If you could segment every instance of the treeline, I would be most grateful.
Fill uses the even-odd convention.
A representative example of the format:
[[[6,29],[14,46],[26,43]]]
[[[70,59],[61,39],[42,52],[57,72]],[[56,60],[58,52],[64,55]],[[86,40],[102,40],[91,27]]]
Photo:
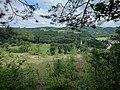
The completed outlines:
[[[85,27],[80,30],[83,31],[87,32],[93,36],[96,37],[110,37],[111,35],[115,35],[116,33],[115,34],[116,28],[112,27],[98,27],[94,28],[90,27]]]
[[[73,47],[75,46],[78,51],[87,50],[89,50],[84,48],[98,48],[105,49],[107,45],[108,42],[106,41],[102,41],[96,40],[93,36],[88,33],[83,31],[81,32],[69,30],[55,30],[47,29],[43,30],[35,29],[30,29],[10,28],[0,28],[0,35],[1,33],[0,39],[1,47],[5,47],[6,48],[10,46],[12,47],[15,46],[21,46],[20,51],[18,50],[15,51],[20,52],[27,52],[30,45],[30,43],[37,44],[50,44],[50,55],[54,55],[56,49],[58,49],[58,53],[64,52],[62,53],[67,54],[71,52],[72,48]]]

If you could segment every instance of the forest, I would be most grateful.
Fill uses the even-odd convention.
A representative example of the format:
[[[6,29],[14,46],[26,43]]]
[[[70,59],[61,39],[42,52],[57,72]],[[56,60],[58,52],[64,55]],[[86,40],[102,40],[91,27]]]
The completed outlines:
[[[0,0],[0,90],[120,90],[120,24],[118,27],[113,25],[114,26],[106,27],[99,26],[105,23],[110,21],[115,23],[120,21],[120,1],[118,0],[67,0],[64,4],[63,2],[59,3],[54,1],[52,5],[46,0],[45,4],[41,5],[40,8],[38,2],[34,4],[28,0],[4,0],[2,1]],[[27,27],[23,27],[15,26],[10,23],[15,21],[18,26],[21,20],[24,26],[23,22],[31,19],[30,23],[34,21],[37,23],[48,20],[45,24],[51,20],[50,24],[55,26],[50,26]],[[43,19],[37,19],[34,11],[43,9],[48,12],[42,15],[40,12],[39,16]],[[56,27],[58,23],[66,25],[62,27]],[[49,3],[49,8],[44,5]],[[43,0],[37,0],[41,2]],[[30,26],[34,26],[33,22],[32,25]],[[17,7],[20,5],[22,7]]]
[[[108,51],[107,47],[108,47],[110,42],[109,41],[114,39],[117,41],[119,37],[119,28],[115,34],[115,30],[106,30],[106,32],[108,33],[104,34],[105,41],[104,39],[97,40],[96,38],[103,38],[103,34],[99,34],[94,36],[89,32],[93,30],[76,31],[70,30],[72,29],[67,30],[63,28],[59,29],[55,28],[0,28],[0,38],[1,66],[0,75],[1,79],[0,81],[1,83],[0,88],[3,90],[10,90],[15,88],[15,90],[22,90],[24,87],[24,90],[31,90],[39,88],[40,82],[36,70],[39,72],[41,80],[45,90],[72,90],[70,89],[76,90],[84,88],[84,90],[91,89],[89,90],[94,90],[95,87],[103,87],[107,88],[107,87],[100,84],[104,82],[105,78],[107,79],[111,79],[111,75],[115,74],[115,73],[114,69],[116,69],[120,67],[116,64],[118,64],[116,60],[119,60],[119,44],[117,43],[112,46]],[[103,33],[102,29],[105,29],[103,28],[102,27],[100,31],[94,31],[94,33]],[[109,85],[115,82],[115,81],[109,81],[108,80],[107,85]],[[99,83],[94,81],[95,80],[100,80]],[[112,63],[114,63],[114,68],[112,68],[113,67]],[[94,82],[97,83],[94,87]],[[98,75],[93,75],[96,73]],[[114,77],[112,76],[113,80],[114,80]],[[112,86],[111,85],[111,90],[112,90]],[[115,58],[113,55],[115,54]],[[117,54],[118,56],[117,58],[116,56]],[[117,71],[116,71],[117,76],[119,73],[117,75]],[[111,56],[112,53],[112,58]],[[106,61],[109,60],[111,61]],[[107,72],[108,74],[105,73]]]

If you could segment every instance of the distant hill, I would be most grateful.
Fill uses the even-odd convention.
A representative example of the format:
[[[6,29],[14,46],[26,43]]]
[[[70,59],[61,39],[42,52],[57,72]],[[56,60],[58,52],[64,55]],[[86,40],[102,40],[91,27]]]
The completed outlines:
[[[84,32],[85,32],[90,34],[95,37],[108,37],[112,35],[115,35],[115,32],[116,28],[110,27],[96,27],[95,29],[91,27],[85,27],[83,28],[79,31]],[[55,27],[38,27],[36,28],[13,28],[16,29],[23,29],[26,30],[24,29],[29,30],[72,30],[68,27],[57,28]]]
[[[95,37],[102,36],[108,36],[115,35],[116,28],[110,27],[104,27],[106,28],[100,27],[96,27],[95,29],[91,27],[84,27],[86,28],[82,28],[81,31],[83,31],[87,32],[93,36]]]
[[[91,27],[85,27],[80,30],[80,31],[89,33],[90,34],[95,37],[108,36],[115,35],[115,32],[116,28],[110,27],[96,27],[95,29]],[[39,28],[35,28],[33,29],[44,30],[70,30],[70,28],[68,27],[59,28],[51,27],[41,27]]]

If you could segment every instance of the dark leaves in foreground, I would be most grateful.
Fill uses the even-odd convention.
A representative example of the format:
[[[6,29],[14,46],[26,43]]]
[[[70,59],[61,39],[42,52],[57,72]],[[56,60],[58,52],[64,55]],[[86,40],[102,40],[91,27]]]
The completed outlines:
[[[88,1],[80,0],[67,0],[66,4],[63,5],[61,4],[60,3],[55,6],[52,6],[48,11],[53,14],[51,14],[52,17],[50,18],[55,18],[51,20],[54,20],[55,19],[57,23],[64,23],[68,25],[66,26],[75,27],[79,27],[90,26],[94,28],[97,26],[95,25],[100,25],[105,22],[111,21],[111,20],[116,22],[119,21],[120,21],[120,1],[118,0],[97,0],[99,1],[93,0],[86,0]]]
[[[7,26],[10,22],[15,21],[17,22],[18,18],[22,18],[22,20],[26,20],[31,17],[35,18],[34,17],[33,13],[37,8],[38,10],[38,3],[32,5],[27,2],[27,0],[14,0],[16,1],[12,0],[4,0],[6,1],[1,1],[0,4],[1,4],[0,9],[0,18],[2,21],[0,23],[0,27],[2,25],[3,26]],[[14,3],[17,3],[22,5],[23,7],[23,9],[21,9],[18,7],[14,6]]]

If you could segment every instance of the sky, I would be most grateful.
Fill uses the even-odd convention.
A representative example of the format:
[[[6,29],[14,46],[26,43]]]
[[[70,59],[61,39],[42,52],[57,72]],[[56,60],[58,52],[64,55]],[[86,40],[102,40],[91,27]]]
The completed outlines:
[[[40,17],[40,15],[47,15],[48,13],[48,8],[49,10],[50,6],[55,5],[58,3],[64,3],[62,4],[66,3],[66,0],[28,0],[26,1],[30,4],[34,4],[38,3],[40,8],[40,9],[35,11],[34,14],[34,18],[30,18],[27,20],[21,20],[19,17],[16,24],[16,21],[11,22],[10,25],[13,27],[26,27],[30,28],[37,27],[47,27],[45,26],[53,27],[51,26],[56,27],[63,27],[66,25],[62,24],[58,24],[52,25],[50,24],[51,20]],[[21,4],[15,3],[15,7],[16,6],[20,8],[23,8]],[[34,19],[36,19],[40,22],[36,23],[35,21],[37,21]]]
[[[57,5],[55,4],[60,3],[64,4],[68,1],[66,0],[28,0],[26,1],[30,4],[33,4],[38,3],[40,8],[40,9],[35,11],[34,13],[34,17],[40,22],[36,23],[35,20],[36,19],[30,18],[27,20],[22,20],[19,18],[18,17],[17,23],[13,22],[9,24],[13,27],[26,27],[30,28],[37,27],[46,27],[47,26],[52,27],[50,26],[59,27],[63,27],[66,25],[62,24],[58,24],[52,25],[50,24],[51,20],[39,17],[41,13],[43,15],[45,15],[49,13],[47,12],[51,5]],[[104,23],[100,26],[105,27],[110,27],[115,26],[113,27],[120,26],[120,22],[114,23],[116,22],[111,21],[109,22]],[[15,4],[16,6],[20,8],[22,8],[22,6],[20,4],[16,3]],[[3,1],[5,0],[1,0]]]

